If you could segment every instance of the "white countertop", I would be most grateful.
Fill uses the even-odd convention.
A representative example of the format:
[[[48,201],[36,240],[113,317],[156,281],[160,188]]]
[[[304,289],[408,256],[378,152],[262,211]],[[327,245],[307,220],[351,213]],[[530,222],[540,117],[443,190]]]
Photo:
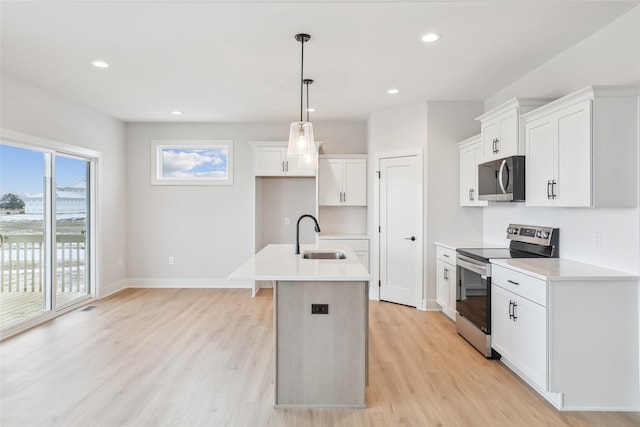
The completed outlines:
[[[499,244],[475,241],[468,241],[460,240],[458,241],[445,241],[447,242],[439,241],[434,241],[435,245],[441,246],[455,251],[456,249],[461,248],[471,249],[472,248],[505,248],[509,246],[508,243],[501,245]]]
[[[321,249],[339,249],[346,253],[347,258],[343,260],[318,260],[304,259],[299,255],[295,255],[295,244],[269,244],[229,275],[230,280],[263,280],[296,281],[370,281],[370,275],[349,246],[339,244],[321,243],[309,245],[301,245],[301,253],[306,250]]]
[[[523,258],[519,259],[492,259],[491,263],[495,265],[500,265],[543,280],[550,280],[557,281],[582,279],[587,280],[591,279],[602,280],[637,280],[639,276],[628,273],[559,258],[543,259],[545,258]]]

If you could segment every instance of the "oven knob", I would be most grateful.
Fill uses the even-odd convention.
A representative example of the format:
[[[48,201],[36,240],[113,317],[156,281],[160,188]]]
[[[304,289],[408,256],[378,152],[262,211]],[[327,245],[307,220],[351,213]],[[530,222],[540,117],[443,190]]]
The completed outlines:
[[[544,231],[543,231],[541,232],[540,233],[540,237],[545,239],[549,237],[549,233]]]
[[[513,234],[513,228],[509,227],[508,229],[507,227],[507,233],[509,234]]]
[[[535,233],[535,237],[537,238],[541,238],[542,237],[542,233],[540,231],[536,231]]]

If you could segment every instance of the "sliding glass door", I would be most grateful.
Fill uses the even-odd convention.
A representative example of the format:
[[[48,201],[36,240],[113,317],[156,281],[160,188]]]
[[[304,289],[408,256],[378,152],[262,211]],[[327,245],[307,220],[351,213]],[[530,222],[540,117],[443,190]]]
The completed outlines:
[[[91,264],[92,232],[92,173],[96,160],[57,151],[10,144],[3,140],[0,147],[0,330],[5,330],[72,305],[92,296]]]
[[[90,162],[84,159],[69,156],[55,155],[55,181],[56,185],[55,208],[55,277],[55,300],[57,308],[66,306],[80,299],[86,298],[90,292],[87,256],[90,247],[89,242],[89,214]]]
[[[50,157],[47,153],[1,144],[0,149],[0,328],[4,328],[23,322],[39,315],[48,310],[47,303],[50,299],[49,289],[46,285],[50,269],[49,258],[46,251],[45,238],[49,231],[49,224],[46,217],[48,199],[46,170],[50,165]]]

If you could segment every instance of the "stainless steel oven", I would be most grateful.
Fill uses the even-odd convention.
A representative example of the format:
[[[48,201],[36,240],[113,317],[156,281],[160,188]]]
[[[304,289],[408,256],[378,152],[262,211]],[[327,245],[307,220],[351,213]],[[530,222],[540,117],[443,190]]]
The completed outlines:
[[[456,307],[457,312],[456,325],[459,332],[469,341],[482,353],[487,357],[491,357],[491,341],[490,337],[491,329],[490,297],[491,285],[491,263],[483,262],[458,253],[456,257],[458,285]]]
[[[456,259],[458,284],[456,306],[456,328],[459,334],[463,337],[487,357],[497,357],[498,355],[491,347],[491,259],[525,258],[546,257],[551,258],[559,256],[559,229],[555,228],[510,224],[507,230],[507,238],[511,241],[508,248],[463,248],[457,249]]]

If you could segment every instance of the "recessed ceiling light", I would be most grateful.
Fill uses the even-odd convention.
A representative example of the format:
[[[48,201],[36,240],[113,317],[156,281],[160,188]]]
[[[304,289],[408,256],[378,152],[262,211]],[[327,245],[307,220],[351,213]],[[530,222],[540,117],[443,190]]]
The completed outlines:
[[[99,68],[109,68],[109,64],[105,62],[100,60],[95,60],[97,61],[92,61],[92,65]]]
[[[433,33],[428,33],[423,36],[422,39],[423,42],[429,42],[427,43],[438,41],[442,36],[441,34]]]
[[[171,112],[171,114],[176,115],[182,115],[182,111],[175,110]]]
[[[398,89],[394,88],[387,90],[388,95],[389,94],[394,95],[399,93],[400,91]]]

